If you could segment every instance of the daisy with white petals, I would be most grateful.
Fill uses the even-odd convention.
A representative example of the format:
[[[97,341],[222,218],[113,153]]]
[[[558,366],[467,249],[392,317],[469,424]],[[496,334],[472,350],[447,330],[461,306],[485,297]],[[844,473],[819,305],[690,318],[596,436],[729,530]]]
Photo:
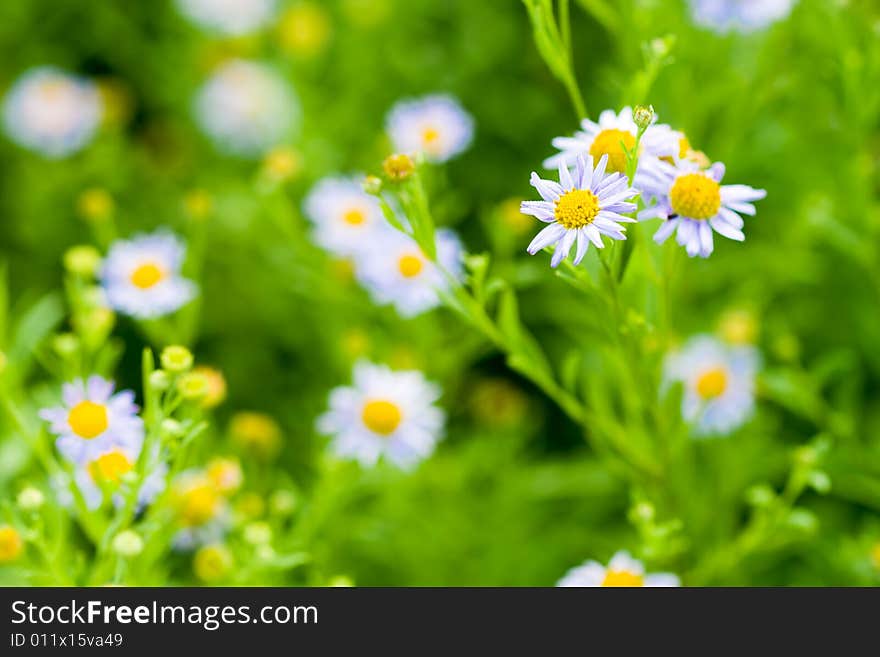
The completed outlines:
[[[707,257],[714,251],[713,231],[725,237],[738,241],[745,241],[743,230],[744,222],[740,214],[754,215],[757,211],[751,202],[765,198],[767,191],[743,185],[720,185],[725,169],[723,164],[717,162],[704,171],[698,163],[690,160],[678,160],[674,165],[659,160],[644,170],[644,194],[654,199],[654,205],[638,214],[640,220],[660,218],[665,221],[654,236],[655,242],[662,243],[675,232],[680,245],[685,246],[689,256]]]
[[[143,422],[137,414],[139,409],[134,403],[134,393],[128,389],[114,394],[114,383],[99,376],[90,376],[87,381],[78,380],[62,385],[62,406],[40,410],[40,417],[50,423],[50,430],[57,436],[56,447],[68,459],[78,465],[83,465],[116,448],[138,452],[143,442],[144,434]]]
[[[697,25],[711,29],[716,32],[723,34],[733,30],[745,33],[756,31],[788,16],[796,0],[690,0],[691,13],[694,21]]]
[[[431,454],[441,435],[444,423],[444,413],[434,405],[441,394],[439,387],[427,381],[422,373],[417,371],[392,371],[388,367],[361,361],[354,366],[353,385],[334,389],[329,396],[329,410],[317,420],[317,427],[320,432],[334,436],[330,449],[341,458],[352,458],[368,466],[375,464],[381,455],[401,468],[410,468]]]
[[[729,346],[709,336],[696,336],[688,341],[680,350],[667,356],[664,366],[664,380],[666,385],[676,382],[683,383],[682,414],[685,419],[695,425],[695,433],[700,435],[729,433],[747,421],[755,410],[755,381],[760,361],[758,350],[749,346]]]
[[[78,151],[90,141],[98,127],[102,116],[102,105],[97,87],[90,81],[52,67],[40,67],[26,72],[15,82],[4,101],[3,118],[6,132],[12,140],[22,146],[52,158],[60,158]]]
[[[196,117],[203,130],[221,150],[241,156],[258,156],[287,139],[296,129],[300,115],[299,104],[290,86],[268,66],[244,60],[233,60],[222,65],[202,87],[198,93],[195,104]]]
[[[154,318],[174,312],[192,299],[196,293],[196,285],[180,275],[185,256],[185,247],[177,237],[167,232],[158,232],[153,234],[137,236],[130,240],[119,240],[112,244],[102,267],[101,279],[108,303],[115,310],[137,318]]]
[[[557,583],[557,587],[680,587],[680,581],[678,577],[672,574],[665,573],[657,574],[645,574],[643,563],[632,557],[625,551],[619,551],[610,560],[607,567],[595,561],[590,560],[568,571],[562,579]]]
[[[356,178],[347,178],[335,177],[322,179],[310,191],[303,204],[305,216],[314,224],[314,239],[323,248],[339,256],[348,257],[375,246],[372,240],[379,231],[389,230],[382,215],[377,199],[363,191],[362,187]]]
[[[276,8],[276,0],[177,0],[177,5],[182,14],[205,29],[228,35],[240,36],[254,31],[266,24],[273,18]]]
[[[591,156],[597,161],[605,154],[608,158],[607,171],[613,173],[625,173],[627,161],[626,149],[630,150],[635,146],[638,132],[631,107],[626,106],[617,114],[612,110],[605,110],[599,116],[597,123],[585,118],[581,123],[582,130],[577,132],[571,137],[558,137],[552,140],[552,145],[561,151],[546,159],[543,164],[546,169],[556,169],[562,163],[572,167],[580,156]],[[654,158],[672,158],[679,154],[683,137],[682,133],[672,130],[668,125],[655,123],[646,129],[639,143],[639,164]]]
[[[386,120],[386,128],[394,146],[395,151],[408,154],[423,153],[427,159],[436,162],[444,162],[465,151],[472,141],[474,129],[473,119],[461,106],[455,98],[447,95],[431,95],[418,99],[398,102],[390,111]]]
[[[140,448],[136,444],[111,448],[85,463],[75,473],[74,478],[89,509],[98,509],[104,500],[106,490],[111,492],[114,505],[121,506],[124,502],[124,497],[118,491],[126,477],[133,473],[140,453]],[[137,506],[141,508],[151,503],[165,488],[168,468],[163,462],[145,477],[137,494]]]
[[[532,216],[549,225],[539,232],[526,250],[533,255],[552,244],[556,246],[550,265],[555,268],[568,256],[572,248],[576,245],[574,264],[580,264],[592,242],[597,248],[603,248],[602,235],[618,240],[626,239],[620,222],[635,222],[622,214],[636,211],[636,205],[629,201],[639,192],[629,186],[627,177],[619,173],[605,173],[609,159],[607,154],[602,156],[594,170],[592,156],[577,156],[576,168],[572,173],[564,162],[559,164],[559,183],[542,179],[533,171],[530,183],[542,197],[543,201],[526,201],[521,204],[521,212]]]
[[[356,275],[377,304],[392,304],[402,317],[412,317],[440,305],[439,292],[448,289],[450,284],[447,274],[458,280],[462,274],[462,247],[458,236],[449,229],[436,230],[437,259],[444,272],[429,259],[413,239],[395,230],[389,229],[380,234],[356,262]]]

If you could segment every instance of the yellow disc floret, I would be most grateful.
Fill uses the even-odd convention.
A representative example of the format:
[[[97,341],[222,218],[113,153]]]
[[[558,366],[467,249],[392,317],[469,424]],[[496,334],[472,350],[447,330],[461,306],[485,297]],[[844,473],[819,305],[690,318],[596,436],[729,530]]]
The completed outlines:
[[[718,397],[724,393],[727,387],[728,381],[728,376],[726,370],[721,367],[715,367],[704,372],[697,378],[696,385],[696,390],[699,396],[705,400],[709,400]]]
[[[720,185],[703,173],[689,173],[678,177],[673,184],[670,193],[670,203],[675,214],[688,218],[702,220],[709,219],[717,214],[721,204]]]
[[[133,463],[125,454],[118,450],[114,450],[101,455],[89,464],[89,471],[93,478],[96,482],[115,483],[119,483],[123,475],[129,472],[133,469]]]
[[[398,260],[398,268],[401,275],[406,278],[413,278],[420,274],[423,268],[423,259],[417,255],[411,254],[403,254]]]
[[[134,269],[130,276],[131,283],[138,288],[146,290],[154,286],[164,278],[164,272],[156,263],[150,262],[145,262]]]
[[[209,481],[195,486],[184,492],[181,497],[179,506],[181,519],[185,525],[192,526],[202,525],[214,517],[221,505],[221,499],[219,493]]]
[[[362,419],[366,427],[373,432],[385,436],[389,435],[395,431],[399,425],[402,419],[402,414],[398,406],[392,402],[387,400],[370,400],[364,405],[362,413]]]
[[[14,528],[8,525],[0,526],[0,563],[12,561],[16,559],[21,553],[23,549],[23,541],[18,531]]]
[[[615,570],[607,569],[601,587],[644,587],[644,579],[642,575],[625,570]]]
[[[577,229],[592,223],[600,211],[599,201],[596,195],[590,190],[572,190],[562,195],[556,202],[554,213],[556,220],[567,229]]]
[[[628,131],[616,129],[606,129],[598,133],[593,140],[589,153],[598,162],[602,155],[608,155],[606,171],[611,172],[623,173],[626,171],[627,157],[624,148],[631,150],[635,145],[635,136]]]
[[[93,439],[105,431],[108,426],[108,415],[106,406],[89,401],[82,401],[75,405],[70,411],[68,417],[68,423],[72,431],[78,436],[85,439]]]
[[[366,221],[366,214],[359,208],[351,208],[344,212],[342,216],[344,222],[349,225],[354,226],[358,226],[362,224]]]

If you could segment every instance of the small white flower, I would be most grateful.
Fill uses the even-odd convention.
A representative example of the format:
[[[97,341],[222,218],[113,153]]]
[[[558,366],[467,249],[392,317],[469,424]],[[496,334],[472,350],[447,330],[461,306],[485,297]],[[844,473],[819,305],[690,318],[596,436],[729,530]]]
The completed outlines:
[[[276,8],[276,0],[177,0],[177,5],[182,14],[205,29],[228,35],[240,36],[255,31],[266,24],[273,18]]]
[[[462,246],[456,234],[448,229],[436,230],[437,259],[445,273],[429,260],[414,240],[400,232],[389,228],[381,233],[377,233],[376,238],[356,261],[356,276],[377,304],[392,304],[402,317],[412,317],[437,307],[440,303],[439,292],[448,289],[450,284],[447,274],[458,280],[462,273]]]
[[[595,561],[590,560],[568,571],[562,579],[557,583],[557,587],[680,587],[679,577],[667,573],[655,574],[645,574],[644,566],[641,562],[633,558],[625,551],[619,551],[611,559],[607,567]]]
[[[87,79],[69,74],[52,67],[39,67],[25,72],[13,85],[4,102],[3,114],[5,129],[11,139],[22,146],[51,158],[60,158],[78,151],[90,141],[98,127],[102,116],[102,106],[97,87]]]
[[[755,381],[760,361],[758,350],[749,346],[729,346],[709,336],[702,335],[693,337],[678,351],[668,355],[664,364],[664,381],[667,386],[675,382],[681,382],[684,386],[682,413],[684,418],[695,425],[696,435],[727,434],[745,423],[754,412]]]
[[[113,394],[114,383],[99,376],[91,376],[87,381],[79,380],[62,385],[62,406],[40,410],[40,417],[50,423],[50,429],[57,437],[56,446],[65,457],[78,465],[86,464],[108,451],[118,448],[139,451],[143,441],[144,433],[143,422],[137,414],[138,408],[134,403],[134,392],[127,390]]]
[[[140,451],[139,447],[133,445],[112,448],[92,459],[76,470],[74,479],[82,494],[88,508],[95,509],[100,507],[104,499],[103,490],[107,488],[114,490],[122,484],[123,477],[134,470]],[[137,507],[143,508],[152,502],[165,488],[168,469],[166,464],[162,463],[145,477],[138,492]],[[123,496],[117,492],[113,496],[113,503],[118,507],[124,503]]]
[[[202,87],[196,96],[195,109],[197,119],[202,129],[222,151],[243,156],[259,156],[291,136],[298,126],[300,115],[299,105],[291,87],[272,69],[262,64],[241,60],[232,60],[222,65]]]
[[[393,371],[384,366],[361,361],[354,366],[353,385],[334,389],[329,395],[329,410],[317,420],[317,428],[322,433],[334,436],[330,449],[339,457],[356,459],[364,465],[374,465],[381,455],[402,468],[411,468],[432,453],[443,429],[444,413],[434,405],[441,394],[439,387],[427,381],[422,373],[417,371]]]
[[[673,165],[663,161],[656,161],[643,172],[643,187],[645,195],[653,199],[655,205],[639,213],[639,220],[658,218],[666,220],[654,236],[655,242],[662,243],[677,231],[677,242],[685,247],[689,256],[708,257],[714,250],[713,230],[723,236],[738,241],[744,241],[743,220],[738,213],[754,215],[756,211],[753,201],[763,199],[767,191],[743,185],[719,185],[725,170],[724,164],[716,163],[704,171],[697,162],[681,158]]]
[[[388,230],[381,212],[377,199],[364,191],[356,178],[334,178],[321,179],[310,191],[303,204],[305,216],[314,224],[314,239],[323,248],[339,256],[349,257],[370,248],[378,232]]]
[[[555,245],[555,251],[551,260],[551,267],[557,267],[569,254],[573,246],[577,244],[574,264],[579,264],[587,252],[591,242],[598,248],[605,248],[600,235],[605,235],[613,239],[625,240],[625,228],[618,222],[632,222],[636,220],[621,214],[635,211],[637,205],[628,201],[638,193],[636,189],[629,187],[626,176],[619,173],[605,173],[609,158],[607,154],[602,156],[594,170],[592,156],[578,155],[574,177],[565,163],[559,162],[559,183],[542,179],[533,171],[530,183],[542,197],[543,201],[524,201],[521,205],[521,212],[532,216],[549,225],[540,231],[527,248],[528,252],[533,255],[551,245]]]
[[[626,106],[617,115],[611,110],[604,110],[599,116],[598,123],[585,118],[581,123],[582,130],[577,132],[571,137],[557,137],[552,140],[552,145],[561,151],[546,159],[543,164],[546,169],[556,169],[562,163],[570,167],[575,164],[579,156],[592,156],[596,162],[604,155],[608,156],[607,170],[611,173],[625,173],[627,158],[624,148],[631,150],[635,145],[638,130],[630,107]],[[671,129],[668,125],[655,123],[645,130],[640,141],[639,168],[636,172],[634,186],[641,190],[639,183],[639,173],[644,164],[655,159],[677,157],[680,153],[684,135]]]
[[[456,99],[447,95],[438,94],[411,100],[400,101],[390,111],[386,120],[386,128],[394,146],[394,151],[408,154],[423,153],[427,159],[436,162],[444,162],[456,156],[468,148],[473,138],[474,127],[472,117],[464,110]]]
[[[101,279],[108,303],[115,310],[137,318],[153,318],[172,313],[190,301],[196,294],[196,286],[180,275],[185,255],[185,247],[177,237],[169,233],[160,231],[150,235],[141,235],[128,240],[118,240],[111,245],[101,271]]]
[[[734,30],[746,33],[762,29],[779,20],[787,18],[796,0],[689,0],[692,18],[696,24],[722,34]]]

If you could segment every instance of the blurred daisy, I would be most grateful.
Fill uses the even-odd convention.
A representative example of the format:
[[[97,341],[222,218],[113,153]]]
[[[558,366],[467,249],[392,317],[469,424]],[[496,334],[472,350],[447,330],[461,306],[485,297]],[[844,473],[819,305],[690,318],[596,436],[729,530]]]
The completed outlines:
[[[592,156],[596,162],[604,155],[608,156],[607,170],[612,173],[625,173],[627,159],[625,149],[630,150],[635,146],[638,129],[634,120],[632,109],[627,105],[617,115],[611,110],[604,110],[599,116],[598,123],[585,118],[581,123],[582,130],[577,132],[571,137],[558,137],[552,140],[552,145],[560,151],[543,162],[544,168],[555,169],[562,163],[570,167],[575,164],[579,156]],[[655,123],[647,128],[640,141],[639,165],[647,159],[677,156],[680,152],[683,135],[671,129],[668,125]]]
[[[79,379],[62,386],[62,406],[40,410],[39,416],[50,423],[50,429],[57,437],[56,446],[65,457],[79,465],[88,463],[114,448],[139,451],[143,441],[144,433],[143,422],[137,414],[138,408],[134,403],[134,392],[127,390],[113,394],[114,383],[95,375],[84,381]]]
[[[762,29],[779,20],[786,18],[792,10],[795,0],[689,0],[692,18],[696,24],[722,34],[734,30],[746,33]]]
[[[348,257],[373,246],[371,238],[378,232],[387,230],[377,199],[363,191],[359,181],[355,178],[332,177],[324,179],[315,184],[304,201],[304,213],[314,225],[314,239],[323,248],[339,256]]]
[[[655,242],[662,243],[676,231],[678,244],[685,246],[689,256],[708,257],[713,251],[713,230],[723,236],[738,241],[744,241],[745,237],[742,231],[744,223],[738,213],[753,215],[757,212],[752,202],[764,198],[767,191],[743,185],[719,185],[726,169],[723,164],[717,162],[704,171],[697,162],[679,159],[675,165],[662,161],[657,161],[645,169],[643,176],[645,194],[653,199],[655,205],[639,213],[639,220],[658,218],[666,220],[654,236]]]
[[[174,312],[192,299],[197,292],[195,284],[179,275],[185,256],[185,246],[176,236],[165,232],[157,232],[150,235],[137,236],[130,240],[119,240],[112,244],[102,267],[101,278],[108,304],[114,309],[130,316],[141,318],[154,318]]]
[[[664,364],[664,380],[666,385],[680,381],[683,385],[682,414],[685,419],[694,424],[698,435],[730,433],[749,419],[754,410],[755,381],[760,361],[757,349],[747,346],[729,346],[709,336],[697,336],[692,338],[678,351],[668,355]]]
[[[14,84],[5,98],[3,112],[5,131],[13,141],[22,146],[52,158],[60,158],[78,151],[90,141],[99,125],[102,113],[101,99],[96,85],[87,79],[72,75],[52,67],[39,67],[25,72]]]
[[[329,395],[329,410],[317,420],[317,428],[322,433],[334,436],[330,449],[339,457],[355,459],[365,465],[374,465],[381,455],[401,468],[410,468],[432,453],[443,429],[444,413],[434,405],[441,394],[439,387],[427,381],[422,373],[417,371],[392,371],[388,367],[361,361],[354,366],[353,385],[334,389]]]
[[[440,304],[439,292],[448,289],[450,282],[444,272],[428,259],[413,239],[397,231],[389,229],[381,234],[358,259],[356,267],[357,277],[366,288],[375,302],[381,305],[392,304],[402,317],[412,317],[434,308]],[[461,262],[463,250],[459,239],[453,231],[441,228],[436,233],[437,259],[444,271],[458,280],[463,272]]]
[[[172,503],[175,509],[178,523],[181,527],[173,539],[175,547],[187,549],[221,540],[227,530],[231,520],[230,508],[226,493],[218,485],[217,479],[201,468],[192,468],[181,473],[173,480],[171,489]]]
[[[134,470],[140,451],[132,446],[123,446],[110,449],[86,463],[76,471],[74,477],[88,508],[93,509],[99,508],[104,500],[105,490],[113,492],[113,503],[120,507],[124,501],[122,496],[117,491],[123,482],[123,478]],[[141,508],[151,503],[165,488],[166,483],[165,479],[168,471],[167,465],[162,463],[145,477],[138,492],[137,506]]]
[[[577,245],[574,264],[579,264],[585,255],[591,242],[598,248],[604,248],[601,234],[619,240],[625,239],[625,228],[618,222],[635,222],[621,213],[635,212],[636,205],[628,201],[638,193],[636,189],[629,187],[626,176],[619,173],[605,173],[609,157],[604,153],[594,169],[592,156],[578,156],[576,169],[572,173],[564,162],[559,163],[559,183],[542,179],[533,171],[531,175],[531,184],[542,197],[543,201],[524,201],[521,205],[521,212],[532,216],[549,225],[539,232],[527,248],[528,252],[533,255],[552,244],[556,247],[550,265],[555,268],[568,256],[573,246]]]
[[[273,18],[276,8],[276,0],[177,0],[176,4],[183,15],[205,29],[228,35],[242,35],[255,31],[266,24]]]
[[[202,129],[220,149],[229,153],[245,156],[260,156],[290,136],[298,125],[300,112],[298,102],[290,86],[270,68],[262,64],[241,60],[233,60],[222,65],[198,92],[195,103],[195,114]]]
[[[394,146],[394,151],[405,153],[423,153],[427,159],[436,162],[444,162],[456,156],[468,148],[473,138],[474,127],[472,118],[452,96],[438,94],[427,96],[417,99],[400,101],[391,110],[386,119],[386,128]]]
[[[676,587],[680,586],[679,578],[672,574],[645,574],[644,566],[640,561],[633,558],[625,551],[619,551],[611,559],[607,567],[595,561],[590,560],[568,571],[562,579],[557,583],[557,587]]]

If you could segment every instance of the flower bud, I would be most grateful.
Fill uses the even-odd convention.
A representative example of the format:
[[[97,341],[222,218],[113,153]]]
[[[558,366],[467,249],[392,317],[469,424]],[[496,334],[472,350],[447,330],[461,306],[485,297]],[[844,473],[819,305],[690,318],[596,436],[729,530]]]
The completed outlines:
[[[244,529],[244,540],[253,545],[259,545],[271,543],[272,535],[272,529],[267,523],[260,521],[249,523]]]
[[[163,435],[169,438],[178,438],[182,436],[184,432],[184,426],[179,422],[171,418],[166,418],[160,423],[160,428]]]
[[[73,333],[62,333],[54,337],[52,341],[52,346],[56,353],[63,357],[68,357],[74,354],[79,349],[79,340]]]
[[[197,577],[203,581],[208,582],[214,582],[223,579],[233,567],[234,563],[232,555],[228,549],[222,545],[210,545],[200,548],[196,553],[193,562],[193,568]]]
[[[367,175],[362,182],[362,187],[365,192],[372,195],[377,195],[381,192],[383,183],[381,179],[374,175]]]
[[[85,190],[81,193],[77,200],[77,209],[80,215],[85,219],[89,221],[104,221],[110,218],[114,212],[115,204],[112,197],[106,190],[99,188],[93,188]]]
[[[167,390],[171,383],[170,376],[163,370],[154,370],[149,376],[148,383],[153,390],[161,392],[162,391]]]
[[[143,540],[139,534],[132,530],[125,530],[116,535],[112,542],[112,547],[115,552],[121,556],[127,558],[131,558],[135,557],[141,553],[144,546]]]
[[[638,128],[642,131],[646,130],[653,122],[655,118],[655,113],[652,105],[637,105],[633,112],[633,119]]]
[[[207,396],[209,389],[209,381],[203,374],[196,372],[190,372],[181,376],[177,382],[177,387],[182,396],[186,399],[191,401],[200,400]]]
[[[45,497],[42,491],[32,486],[28,486],[21,491],[17,497],[17,504],[22,510],[29,511],[36,511],[45,503]]]
[[[173,345],[165,348],[161,353],[160,360],[163,368],[169,372],[175,374],[186,372],[193,366],[193,356],[190,350],[183,346],[177,345]]]
[[[415,164],[409,156],[405,154],[392,154],[385,159],[383,163],[383,170],[389,179],[396,182],[402,181],[410,177],[415,172]]]
[[[100,268],[102,259],[100,254],[96,248],[88,245],[80,245],[72,247],[65,252],[63,259],[64,266],[71,273],[84,278],[90,278],[95,276]]]

